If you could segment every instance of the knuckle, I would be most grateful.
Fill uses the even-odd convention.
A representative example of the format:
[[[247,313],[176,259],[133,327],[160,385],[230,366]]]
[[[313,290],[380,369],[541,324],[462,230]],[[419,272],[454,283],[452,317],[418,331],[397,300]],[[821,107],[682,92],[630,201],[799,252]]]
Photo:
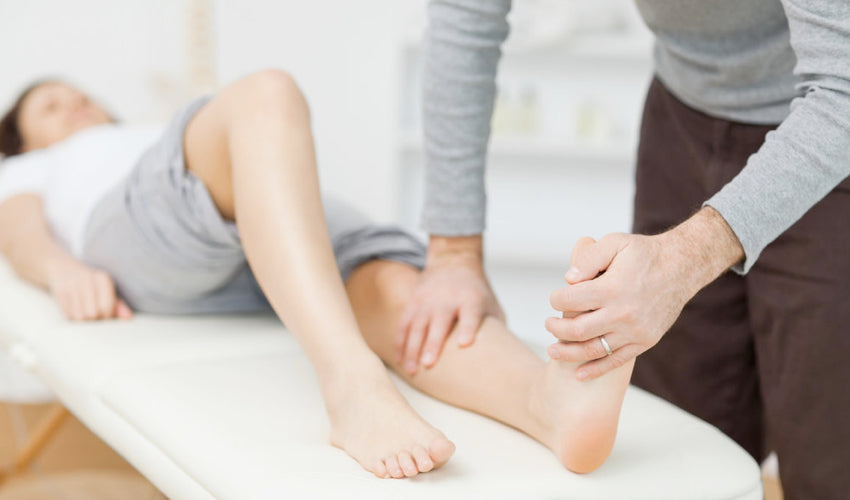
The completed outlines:
[[[623,290],[623,286],[618,282],[612,280],[605,284],[602,290],[605,296],[610,299],[615,298],[620,296]]]
[[[631,306],[627,306],[620,312],[619,316],[619,320],[624,323],[633,323],[638,317],[638,312],[636,307]]]
[[[566,325],[564,324],[564,320],[555,318],[548,318],[546,321],[546,326],[547,330],[551,332],[555,337],[561,338],[566,335]]]
[[[619,368],[625,365],[628,360],[629,359],[625,356],[616,352],[610,356],[610,360],[611,364],[614,368]]]

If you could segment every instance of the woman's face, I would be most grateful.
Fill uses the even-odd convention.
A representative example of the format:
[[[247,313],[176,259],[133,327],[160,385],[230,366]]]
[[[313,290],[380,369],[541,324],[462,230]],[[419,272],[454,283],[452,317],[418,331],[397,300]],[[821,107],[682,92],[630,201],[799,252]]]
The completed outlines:
[[[47,147],[68,137],[74,133],[88,127],[113,122],[111,118],[104,109],[90,101],[86,95],[64,83],[58,82],[50,82],[38,86],[29,93],[22,102],[18,119],[18,124],[23,143],[23,151],[26,152]]]

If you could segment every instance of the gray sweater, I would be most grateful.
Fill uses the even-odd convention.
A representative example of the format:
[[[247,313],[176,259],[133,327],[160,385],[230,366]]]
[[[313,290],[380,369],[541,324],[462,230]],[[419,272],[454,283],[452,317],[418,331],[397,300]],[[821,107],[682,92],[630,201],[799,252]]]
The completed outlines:
[[[743,273],[749,270],[763,249],[850,174],[850,0],[636,0],[640,11],[656,38],[654,58],[656,74],[666,87],[686,104],[713,116],[746,123],[781,124],[750,159],[742,172],[705,203],[715,208],[727,221],[743,245],[746,257],[734,270]],[[431,0],[428,7],[429,21],[424,79],[424,124],[427,165],[423,228],[431,234],[448,236],[480,234],[485,226],[486,197],[484,184],[485,160],[495,93],[495,81],[501,45],[510,31],[506,19],[512,0]]]

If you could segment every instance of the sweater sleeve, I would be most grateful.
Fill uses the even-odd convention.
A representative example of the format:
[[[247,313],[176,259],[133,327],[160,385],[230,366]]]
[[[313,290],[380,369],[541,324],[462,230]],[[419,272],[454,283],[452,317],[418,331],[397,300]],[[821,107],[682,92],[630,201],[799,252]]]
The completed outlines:
[[[744,169],[705,204],[713,207],[723,216],[740,241],[745,251],[745,260],[732,268],[741,275],[748,272],[765,247],[787,229],[850,174],[850,57],[850,5],[844,0],[782,0],[789,24],[792,47],[798,60],[794,70],[802,96],[792,101],[790,114],[775,131],[769,133],[759,151],[750,157]]]
[[[486,217],[485,162],[496,88],[495,81],[502,44],[508,35],[509,29],[506,18],[511,6],[511,0],[431,0],[428,6],[428,26],[425,43],[426,47],[423,81],[423,119],[426,160],[425,201],[422,216],[422,228],[431,234],[447,236],[473,235],[483,232]]]

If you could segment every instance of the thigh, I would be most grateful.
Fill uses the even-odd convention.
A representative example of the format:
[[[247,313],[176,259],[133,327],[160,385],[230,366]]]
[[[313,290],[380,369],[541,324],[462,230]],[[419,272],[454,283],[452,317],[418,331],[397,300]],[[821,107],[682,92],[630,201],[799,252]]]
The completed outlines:
[[[687,304],[676,322],[656,346],[637,358],[632,380],[634,384],[658,395],[721,429],[756,457],[761,457],[763,447],[762,414],[752,335],[749,323],[745,281],[734,273],[726,273],[699,293]],[[723,130],[724,124],[682,104],[656,80],[650,88],[645,104],[636,172],[636,190],[634,210],[634,232],[645,234],[659,233],[681,222],[693,214],[718,186],[711,173],[718,160],[715,146],[717,130]],[[740,160],[739,170],[745,160]]]
[[[850,180],[846,180],[816,205],[786,232],[765,249],[747,277],[747,282],[771,443],[779,456],[780,475],[787,498],[844,498],[850,491],[850,478],[844,470],[850,459],[850,396],[847,386],[850,381],[850,239],[846,228],[850,227]]]
[[[147,312],[172,313],[228,312],[242,310],[254,310],[264,304],[256,295],[235,224],[222,218],[203,183],[185,168],[183,142],[186,125],[209,100],[204,98],[194,101],[176,113],[160,139],[144,153],[128,176],[99,202],[88,222],[82,258],[90,264],[106,271],[113,277],[120,293],[134,309]]]

